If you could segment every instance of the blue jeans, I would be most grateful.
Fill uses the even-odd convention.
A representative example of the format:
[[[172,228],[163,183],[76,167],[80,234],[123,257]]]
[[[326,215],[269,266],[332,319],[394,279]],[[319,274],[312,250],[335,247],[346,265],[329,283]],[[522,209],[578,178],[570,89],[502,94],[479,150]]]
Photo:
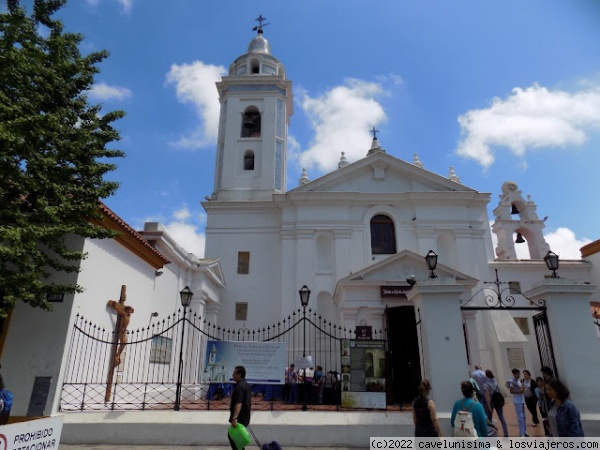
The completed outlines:
[[[519,435],[523,437],[526,433],[526,424],[525,407],[525,403],[516,403],[514,404],[518,422],[519,426]]]
[[[491,408],[493,408],[489,411],[488,418],[490,420],[492,420],[493,412],[495,410],[502,425],[504,436],[507,437],[508,435],[508,431],[507,424],[504,418],[503,413],[503,407],[496,407],[492,405]]]

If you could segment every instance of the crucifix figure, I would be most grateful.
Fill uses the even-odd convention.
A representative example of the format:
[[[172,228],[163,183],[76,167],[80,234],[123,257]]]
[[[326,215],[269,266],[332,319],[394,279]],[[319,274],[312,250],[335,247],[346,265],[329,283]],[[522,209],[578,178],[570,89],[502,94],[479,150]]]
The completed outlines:
[[[127,328],[129,324],[131,315],[134,313],[134,307],[124,305],[126,298],[126,287],[124,284],[121,289],[121,294],[119,302],[112,300],[108,300],[108,306],[116,310],[118,317],[116,323],[116,334],[119,345],[115,353],[114,360],[116,365],[120,364],[121,360],[121,355],[124,350],[127,343]]]

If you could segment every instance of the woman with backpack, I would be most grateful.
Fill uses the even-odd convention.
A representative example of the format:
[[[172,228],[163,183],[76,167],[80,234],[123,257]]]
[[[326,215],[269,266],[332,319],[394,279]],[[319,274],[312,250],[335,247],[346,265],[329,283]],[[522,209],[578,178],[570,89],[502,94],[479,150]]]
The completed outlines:
[[[492,371],[488,369],[485,373],[487,378],[484,387],[484,393],[487,403],[489,406],[489,413],[488,418],[491,422],[494,410],[496,411],[504,432],[504,437],[508,437],[508,431],[507,424],[503,416],[504,398]]]
[[[473,430],[462,429],[456,416],[464,417],[466,413],[472,417],[465,422],[470,423],[469,426],[474,426],[478,437],[488,437],[488,430],[485,412],[481,403],[473,399],[474,388],[470,381],[463,381],[461,384],[461,391],[464,398],[457,400],[454,405],[451,417],[451,425],[454,429],[454,437],[467,437]]]

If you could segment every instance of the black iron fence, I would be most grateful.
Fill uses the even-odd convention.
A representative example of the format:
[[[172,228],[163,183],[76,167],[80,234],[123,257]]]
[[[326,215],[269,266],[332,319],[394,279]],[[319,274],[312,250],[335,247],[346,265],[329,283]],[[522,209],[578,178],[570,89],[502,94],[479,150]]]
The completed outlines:
[[[228,409],[227,385],[205,382],[203,372],[208,340],[286,342],[288,366],[304,354],[313,356],[314,364],[322,366],[325,372],[341,370],[340,340],[355,338],[355,331],[333,324],[310,310],[304,315],[301,309],[279,322],[259,329],[227,329],[208,322],[198,314],[180,309],[165,319],[151,323],[148,327],[126,332],[127,344],[118,361],[114,358],[118,347],[116,332],[98,326],[79,314],[75,321],[61,394],[60,411],[107,410],[151,410],[156,409],[195,410]],[[284,385],[253,385],[253,409],[293,409],[299,406],[284,403]],[[333,377],[328,377],[324,396],[325,402],[339,407],[339,386]],[[383,331],[374,331],[372,338],[385,340]]]

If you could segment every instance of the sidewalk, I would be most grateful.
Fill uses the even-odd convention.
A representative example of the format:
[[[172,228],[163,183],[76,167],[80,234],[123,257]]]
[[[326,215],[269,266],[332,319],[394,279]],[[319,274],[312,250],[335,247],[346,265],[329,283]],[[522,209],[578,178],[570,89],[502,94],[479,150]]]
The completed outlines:
[[[218,446],[210,445],[187,446],[151,445],[110,445],[88,444],[72,444],[74,445],[61,444],[58,450],[227,450],[231,448],[227,445],[222,445]],[[511,399],[508,398],[503,410],[508,427],[510,437],[515,437],[519,435],[519,431],[514,406]],[[362,450],[368,449],[368,442],[365,442],[363,446],[359,447],[290,447],[285,445],[285,442],[279,441],[282,446],[285,450]],[[530,411],[526,411],[527,425],[527,433],[533,437],[544,437],[544,431],[541,424],[536,427],[532,426]],[[497,416],[493,415],[499,430],[499,434],[502,435],[502,430],[501,425],[497,420]],[[245,448],[254,449],[259,448],[253,443]],[[359,445],[363,443],[356,443]]]

